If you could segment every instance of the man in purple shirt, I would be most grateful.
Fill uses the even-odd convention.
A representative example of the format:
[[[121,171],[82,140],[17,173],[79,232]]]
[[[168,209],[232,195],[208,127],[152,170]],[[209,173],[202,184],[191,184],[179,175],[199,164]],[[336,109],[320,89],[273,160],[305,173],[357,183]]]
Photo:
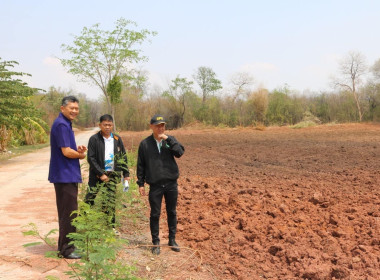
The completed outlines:
[[[80,146],[76,147],[75,137],[72,128],[72,121],[79,115],[79,100],[73,96],[67,96],[62,99],[61,112],[52,125],[50,136],[51,154],[48,180],[54,184],[55,190],[59,224],[59,232],[58,247],[59,255],[68,259],[77,259],[81,256],[76,252],[73,245],[69,244],[71,240],[66,236],[70,233],[75,232],[75,228],[71,223],[73,216],[70,216],[73,211],[78,209],[77,199],[78,191],[78,183],[82,182],[79,159],[85,159],[86,146]]]

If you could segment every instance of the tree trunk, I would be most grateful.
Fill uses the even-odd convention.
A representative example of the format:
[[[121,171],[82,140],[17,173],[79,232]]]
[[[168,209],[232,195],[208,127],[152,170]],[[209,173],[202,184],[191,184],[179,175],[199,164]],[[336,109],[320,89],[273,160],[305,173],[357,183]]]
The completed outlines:
[[[115,105],[111,105],[111,117],[112,115],[114,125],[113,130],[115,131],[117,130],[116,126],[115,115]]]
[[[115,105],[112,104],[110,100],[110,98],[107,94],[106,92],[103,92],[106,98],[108,109],[109,114],[111,115],[113,119],[113,123],[114,125],[113,130],[115,131],[117,130],[116,125],[115,114],[114,110],[115,112]]]
[[[359,117],[359,122],[363,121],[362,120],[362,114],[360,105],[359,100],[359,98],[356,91],[355,83],[355,79],[353,77],[352,84],[352,90],[356,103],[358,111]]]

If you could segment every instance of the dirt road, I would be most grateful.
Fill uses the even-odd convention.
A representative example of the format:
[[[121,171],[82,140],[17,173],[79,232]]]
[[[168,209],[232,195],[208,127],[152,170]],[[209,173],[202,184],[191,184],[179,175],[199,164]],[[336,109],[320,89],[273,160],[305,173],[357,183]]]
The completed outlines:
[[[35,223],[43,235],[53,229],[57,229],[58,227],[54,187],[47,179],[50,156],[50,146],[38,151],[13,158],[4,162],[0,163],[0,191],[1,195],[0,206],[0,279],[45,279],[45,276],[50,275],[58,276],[61,279],[69,279],[62,272],[68,270],[65,260],[52,260],[44,258],[44,253],[50,249],[44,245],[35,246],[35,247],[24,248],[22,244],[38,241],[32,237],[24,237],[22,233],[22,227],[30,223]],[[93,130],[76,133],[76,140],[78,145],[87,145],[88,139],[94,132]]]

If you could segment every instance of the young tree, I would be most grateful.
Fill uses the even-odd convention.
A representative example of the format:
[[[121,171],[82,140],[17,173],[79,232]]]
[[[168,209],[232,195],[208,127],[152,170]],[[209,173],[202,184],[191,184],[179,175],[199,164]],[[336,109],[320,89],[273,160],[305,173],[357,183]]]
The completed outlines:
[[[196,72],[193,76],[194,79],[197,83],[201,89],[202,93],[202,100],[203,104],[204,104],[209,95],[214,92],[222,88],[221,83],[221,81],[216,78],[216,74],[215,73],[211,68],[202,66],[198,68]]]
[[[362,117],[363,115],[358,92],[358,87],[362,81],[361,78],[366,72],[367,70],[366,60],[364,56],[359,52],[352,52],[354,51],[348,53],[348,55],[344,59],[340,61],[340,72],[342,76],[340,80],[336,81],[336,85],[342,88],[351,92],[354,97],[359,117],[359,121],[362,121]]]
[[[138,27],[135,22],[121,18],[116,21],[116,26],[114,30],[110,31],[100,29],[98,23],[89,28],[84,27],[80,35],[74,37],[73,45],[62,44],[63,51],[69,53],[72,57],[65,59],[61,59],[61,63],[68,68],[68,72],[73,74],[79,77],[81,81],[93,83],[100,88],[104,95],[107,102],[109,112],[114,116],[114,105],[111,100],[111,96],[107,90],[108,82],[113,78],[129,71],[132,64],[148,59],[144,56],[141,56],[141,50],[136,47],[142,44],[150,35],[154,36],[157,32],[152,32],[145,29],[138,31],[130,30],[129,26]]]

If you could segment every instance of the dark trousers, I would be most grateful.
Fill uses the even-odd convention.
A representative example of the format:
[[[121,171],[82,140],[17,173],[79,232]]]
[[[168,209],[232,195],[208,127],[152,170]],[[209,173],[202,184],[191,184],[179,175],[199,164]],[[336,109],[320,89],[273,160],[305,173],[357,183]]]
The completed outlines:
[[[163,185],[150,185],[149,197],[149,201],[151,209],[150,216],[150,228],[152,237],[152,241],[154,244],[160,242],[159,233],[159,222],[161,210],[162,198],[165,197],[166,210],[167,216],[167,220],[169,231],[169,239],[175,239],[177,224],[176,205],[177,207],[178,191],[177,182],[173,182]]]
[[[76,216],[71,214],[73,211],[78,209],[77,197],[78,193],[78,183],[54,183],[55,190],[56,196],[56,200],[58,215],[59,227],[58,250],[61,256],[66,256],[73,252],[75,249],[74,245],[68,245],[72,241],[67,235],[76,231],[76,229],[71,223]]]
[[[100,180],[97,181],[96,185],[92,186],[89,185],[89,188],[85,198],[84,202],[93,206],[96,197],[101,188],[107,192],[107,197],[103,198],[108,200],[106,204],[102,206],[104,213],[111,217],[111,223],[114,228],[116,221],[115,217],[116,205],[116,184],[120,183],[121,177],[119,173],[113,172],[109,172],[107,175],[111,181],[107,182],[103,182]]]

